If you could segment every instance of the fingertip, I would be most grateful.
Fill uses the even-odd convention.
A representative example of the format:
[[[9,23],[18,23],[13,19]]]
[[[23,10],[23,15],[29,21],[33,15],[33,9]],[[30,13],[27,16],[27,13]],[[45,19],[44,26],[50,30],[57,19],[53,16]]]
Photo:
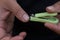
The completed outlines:
[[[48,26],[50,25],[50,23],[46,23],[43,25]]]
[[[51,30],[56,30],[57,29],[57,25],[55,24],[49,23],[45,23],[45,27],[49,28]]]
[[[45,26],[48,27],[52,27],[57,26],[55,24],[51,23],[45,23]]]
[[[29,20],[29,16],[26,14],[24,14],[23,17],[24,21],[22,22],[28,22]]]
[[[24,38],[26,38],[24,37],[28,34],[26,32],[22,32],[18,35],[20,36]]]
[[[20,21],[24,22],[28,22],[29,20],[29,15],[25,12],[23,10],[21,14],[20,11],[16,14],[16,16]]]
[[[26,32],[22,32],[18,35],[22,35],[26,34]]]
[[[26,34],[26,32],[20,32],[22,33],[18,33],[20,34],[16,36],[11,38],[11,40],[23,40],[25,38]]]
[[[48,6],[47,8],[46,6],[46,11],[49,12],[55,12],[55,10],[54,6]]]

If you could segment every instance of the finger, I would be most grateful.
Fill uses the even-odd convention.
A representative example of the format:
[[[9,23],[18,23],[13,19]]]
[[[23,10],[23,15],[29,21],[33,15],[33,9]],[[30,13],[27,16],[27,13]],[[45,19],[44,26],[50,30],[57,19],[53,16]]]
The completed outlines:
[[[23,40],[23,38],[18,36],[14,36],[16,37],[11,38],[11,40]]]
[[[21,7],[22,6],[19,6],[17,2],[14,0],[10,0],[5,4],[7,5],[9,10],[20,20],[24,22],[27,22],[29,20],[29,16],[27,14]]]
[[[21,37],[25,38],[27,34],[25,33],[27,32],[22,32],[18,35]]]
[[[60,23],[56,25],[55,24],[45,23],[45,26],[56,33],[60,35]]]
[[[58,2],[57,2],[53,5],[52,6],[48,6],[46,9],[46,11],[51,12],[56,12],[60,13],[60,1]]]
[[[49,23],[45,23],[45,27],[49,28],[50,30],[57,31],[58,29],[57,25],[55,24]]]
[[[58,25],[59,29],[60,27],[60,22]]]
[[[21,33],[20,34],[20,35],[14,37],[10,40],[23,40],[26,35],[26,34],[27,33],[23,32]]]

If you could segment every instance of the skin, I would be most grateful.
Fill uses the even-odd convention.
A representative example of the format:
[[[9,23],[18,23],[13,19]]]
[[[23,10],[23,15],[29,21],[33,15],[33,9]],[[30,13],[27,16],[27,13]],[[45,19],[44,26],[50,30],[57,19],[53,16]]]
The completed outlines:
[[[21,7],[22,6],[19,6],[17,2],[15,1],[17,0],[0,0],[0,40],[23,40],[25,38],[26,34],[26,32],[22,32],[17,35],[18,36],[13,37],[11,36],[13,25],[15,15],[19,20],[23,22],[27,22],[29,20],[29,16],[27,14]],[[60,23],[57,24],[57,25],[49,23],[45,23],[45,26],[58,34],[60,34]],[[51,6],[50,6],[46,8],[47,12],[60,12],[60,1],[56,3]],[[59,15],[58,17],[60,17]],[[50,25],[50,26],[49,27],[49,25]]]
[[[14,23],[13,25],[15,15],[19,20],[23,22],[27,22],[29,19],[29,17],[26,13],[21,7],[21,6],[18,5],[16,1],[17,0],[0,0],[0,40],[23,40],[25,38],[26,34],[26,32],[22,32],[17,35],[18,36],[13,37],[11,36],[12,30]]]
[[[60,22],[58,24],[46,23],[45,22],[45,26],[56,33],[60,35]],[[56,3],[52,5],[47,7],[46,10],[48,12],[55,12],[60,13],[60,1],[56,2]],[[57,18],[60,20],[60,15],[57,15]]]

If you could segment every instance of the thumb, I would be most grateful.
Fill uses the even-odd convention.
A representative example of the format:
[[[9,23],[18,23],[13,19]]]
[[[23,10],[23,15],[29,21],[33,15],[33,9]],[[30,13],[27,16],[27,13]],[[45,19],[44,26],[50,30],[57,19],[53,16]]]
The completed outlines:
[[[24,22],[27,22],[29,20],[29,16],[27,14],[21,7],[22,6],[19,6],[17,2],[14,0],[9,0],[6,4],[8,8],[8,10],[12,12],[18,19]]]
[[[60,13],[60,1],[58,2],[57,2],[53,5],[52,6],[48,6],[46,9],[46,11],[51,12],[56,12]]]

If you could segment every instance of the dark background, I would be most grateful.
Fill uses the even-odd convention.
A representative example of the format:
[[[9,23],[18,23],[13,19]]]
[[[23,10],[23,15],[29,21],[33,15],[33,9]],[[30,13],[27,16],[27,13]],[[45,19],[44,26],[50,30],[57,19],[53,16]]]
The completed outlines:
[[[13,34],[14,36],[23,31],[27,32],[27,36],[26,36],[25,40],[60,40],[60,35],[59,35],[48,29],[44,27],[44,23],[34,22],[28,21],[30,22],[24,23],[20,21],[15,17],[14,27],[13,30]],[[27,12],[29,16],[32,14],[34,14],[38,12],[46,12],[46,10],[45,10],[47,6],[48,6],[52,5],[58,1],[60,0],[17,0],[18,4]]]

